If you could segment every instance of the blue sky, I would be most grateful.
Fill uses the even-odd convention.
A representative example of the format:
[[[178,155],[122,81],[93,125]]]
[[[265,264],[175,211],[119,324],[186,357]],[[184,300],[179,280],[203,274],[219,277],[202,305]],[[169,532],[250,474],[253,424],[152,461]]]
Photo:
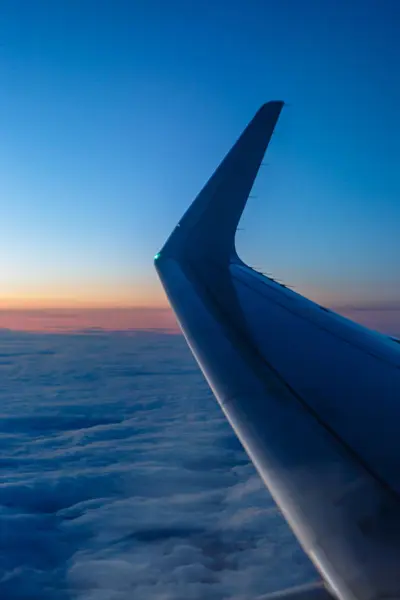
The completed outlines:
[[[287,101],[268,153],[267,166],[259,176],[238,237],[238,250],[246,260],[316,299],[331,305],[400,303],[398,260],[400,253],[400,185],[398,177],[400,106],[399,41],[400,3],[395,0],[338,0],[334,2],[282,0],[128,1],[32,1],[2,2],[0,14],[0,173],[2,184],[0,236],[0,305],[116,304],[153,305],[165,303],[152,266],[152,258],[188,205],[261,104],[273,98]]]

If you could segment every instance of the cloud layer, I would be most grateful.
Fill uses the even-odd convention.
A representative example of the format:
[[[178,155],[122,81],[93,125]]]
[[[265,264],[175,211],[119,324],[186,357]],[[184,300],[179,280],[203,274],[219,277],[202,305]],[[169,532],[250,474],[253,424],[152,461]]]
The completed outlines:
[[[156,333],[76,335],[45,335],[4,332],[0,334],[0,366],[3,384],[0,394],[1,427],[0,544],[0,596],[12,600],[132,600],[247,599],[314,579],[314,571],[300,550],[209,391],[181,337]]]

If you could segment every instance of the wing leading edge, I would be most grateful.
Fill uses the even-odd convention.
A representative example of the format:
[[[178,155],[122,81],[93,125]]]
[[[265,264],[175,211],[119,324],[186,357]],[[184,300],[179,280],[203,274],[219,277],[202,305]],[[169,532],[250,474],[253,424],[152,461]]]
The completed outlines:
[[[396,342],[359,326],[321,307],[249,268],[237,256],[234,244],[236,228],[282,108],[283,102],[269,102],[260,109],[188,210],[156,258],[156,268],[185,337],[220,405],[295,534],[331,589],[341,599],[373,600],[381,597],[400,598],[400,455],[398,443],[398,429],[400,385],[400,350]]]

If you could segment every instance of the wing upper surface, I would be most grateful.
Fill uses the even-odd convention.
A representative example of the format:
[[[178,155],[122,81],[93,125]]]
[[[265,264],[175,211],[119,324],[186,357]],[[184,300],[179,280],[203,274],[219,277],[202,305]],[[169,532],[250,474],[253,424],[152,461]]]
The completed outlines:
[[[400,347],[394,342],[338,316],[255,272],[241,262],[234,251],[235,230],[283,104],[275,101],[263,106],[196,199],[161,251],[156,266],[186,339],[226,415],[301,543],[334,591],[342,598],[374,599],[383,596],[400,599],[400,578],[398,566],[400,551],[400,453],[397,441],[400,383]]]

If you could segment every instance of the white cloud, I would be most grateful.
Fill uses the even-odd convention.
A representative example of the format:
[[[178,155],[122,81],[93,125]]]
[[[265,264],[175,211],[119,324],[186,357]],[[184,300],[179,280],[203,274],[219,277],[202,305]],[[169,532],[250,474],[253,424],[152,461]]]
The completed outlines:
[[[33,335],[4,332],[0,334],[0,370],[4,384],[0,393],[1,430],[0,527],[0,596],[8,599],[129,600],[133,598],[168,600],[249,598],[310,580],[314,574],[211,395],[181,337],[154,333],[79,335]]]

